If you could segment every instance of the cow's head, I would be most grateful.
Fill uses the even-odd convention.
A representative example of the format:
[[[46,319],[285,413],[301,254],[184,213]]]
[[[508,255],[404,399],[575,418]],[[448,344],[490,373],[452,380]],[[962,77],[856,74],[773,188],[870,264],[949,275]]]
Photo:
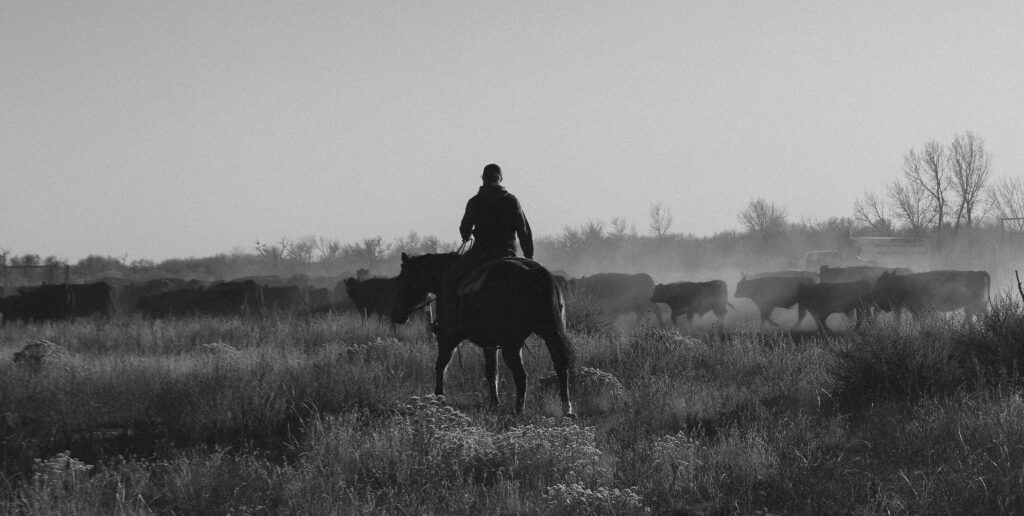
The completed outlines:
[[[397,279],[398,285],[398,292],[395,306],[392,315],[392,319],[395,323],[404,324],[412,313],[420,308],[429,301],[429,295],[432,290],[436,290],[435,284],[439,283],[439,278],[434,278],[435,273],[429,263],[425,260],[426,256],[412,257],[403,252],[401,256],[401,271]]]
[[[667,303],[669,300],[669,293],[666,285],[662,284],[657,284],[654,288],[652,296],[650,301],[656,303]]]

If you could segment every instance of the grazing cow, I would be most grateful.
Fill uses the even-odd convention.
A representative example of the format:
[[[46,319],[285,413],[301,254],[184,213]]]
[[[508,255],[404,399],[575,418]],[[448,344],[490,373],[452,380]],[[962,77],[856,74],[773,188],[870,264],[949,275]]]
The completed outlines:
[[[136,311],[138,302],[142,297],[155,294],[161,292],[184,289],[197,289],[203,284],[197,280],[187,280],[176,278],[161,278],[147,281],[141,284],[133,283],[127,285],[122,288],[117,298],[118,308],[122,313],[130,313]]]
[[[766,275],[760,275],[753,277],[743,277],[737,284],[735,298],[749,298],[756,304],[759,310],[762,325],[766,322],[778,328],[778,324],[771,319],[771,315],[775,308],[791,308],[797,304],[797,289],[799,285],[815,284],[816,273],[806,273],[799,275],[774,276]],[[802,318],[803,314],[799,312],[797,324]]]
[[[990,289],[990,275],[984,271],[941,270],[903,275],[886,272],[881,275],[875,285],[872,295],[872,302],[879,308],[886,311],[894,311],[899,319],[902,309],[909,311],[915,318],[928,309],[940,312],[954,311],[962,308],[968,318],[985,312]]]
[[[331,299],[331,310],[338,312],[354,312],[357,310],[353,301],[347,291],[347,287],[344,280],[337,282],[332,292]]]
[[[307,305],[310,312],[323,312],[329,310],[331,307],[331,291],[326,288],[310,288],[306,290]]]
[[[678,325],[677,320],[679,315],[686,314],[687,324],[692,325],[694,315],[701,317],[709,311],[714,312],[720,325],[724,322],[728,307],[733,307],[728,301],[727,285],[722,279],[703,282],[679,282],[667,284],[659,284],[655,286],[651,300],[654,303],[666,303],[671,309],[671,323]]]
[[[812,283],[817,283],[819,280],[819,275],[817,272],[796,270],[786,270],[749,274],[743,274],[742,277],[748,279],[773,278],[796,278],[804,280],[808,280]]]
[[[18,295],[5,298],[0,302],[0,311],[3,315],[3,321],[41,321],[66,319],[96,315],[108,317],[114,313],[112,286],[104,282],[86,284],[72,284],[44,285],[26,290]]]
[[[651,299],[654,293],[654,281],[649,274],[600,273],[591,276],[587,276],[577,279],[569,280],[568,289],[592,298],[598,303],[602,311],[608,316],[613,318],[621,314],[635,313],[637,317],[635,325],[639,325],[647,314],[653,311],[658,321],[659,326],[664,326],[660,313],[654,309]]]
[[[817,325],[820,332],[832,332],[827,325],[827,318],[834,313],[841,313],[847,316],[856,315],[855,327],[858,328],[868,313],[868,307],[872,290],[872,283],[865,280],[849,282],[839,282],[797,285],[796,297],[800,321],[805,312],[810,314]]]
[[[349,278],[344,281],[348,296],[352,301],[357,311],[364,317],[368,317],[376,312],[379,321],[385,316],[390,317],[394,309],[397,297],[398,289],[397,277],[390,278],[370,278],[361,280],[354,278]]]
[[[94,315],[109,317],[113,315],[115,310],[114,295],[114,288],[106,282],[97,282],[86,284],[73,284],[65,286],[71,291],[71,317],[86,317]]]
[[[898,275],[908,275],[914,272],[907,268],[891,268],[876,266],[864,266],[836,267],[822,266],[820,269],[820,282],[837,283],[860,281],[868,281],[873,286],[881,275],[886,272],[894,273]]]
[[[262,286],[263,306],[264,310],[268,313],[295,313],[305,309],[307,304],[304,291],[297,286],[291,285],[287,286]]]
[[[139,310],[153,317],[186,316],[231,316],[257,314],[261,312],[263,307],[263,291],[260,285],[251,280],[237,282],[229,282],[214,284],[204,288],[183,289],[157,293],[140,298],[137,305]]]

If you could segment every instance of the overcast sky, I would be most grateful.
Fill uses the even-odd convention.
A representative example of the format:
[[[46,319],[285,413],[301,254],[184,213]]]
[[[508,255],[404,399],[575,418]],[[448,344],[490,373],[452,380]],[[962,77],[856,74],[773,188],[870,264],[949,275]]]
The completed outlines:
[[[566,226],[623,216],[645,234],[651,202],[661,202],[675,218],[671,231],[704,235],[740,227],[736,214],[753,198],[762,197],[788,209],[792,219],[851,215],[854,201],[898,178],[905,152],[970,129],[985,140],[996,177],[1024,174],[1024,2],[800,2],[754,1],[575,2],[221,1],[213,2],[0,0],[0,250],[77,260],[91,254],[158,260],[254,249],[255,243],[313,235],[352,243],[375,235],[390,240],[414,231],[454,242],[465,201],[476,191],[482,166],[495,161],[505,170],[505,186],[518,196],[537,235],[556,235]]]

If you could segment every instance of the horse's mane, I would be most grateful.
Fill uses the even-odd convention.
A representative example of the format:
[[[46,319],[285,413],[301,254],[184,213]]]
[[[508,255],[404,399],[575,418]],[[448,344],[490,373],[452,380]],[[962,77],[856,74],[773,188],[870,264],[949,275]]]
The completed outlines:
[[[426,271],[430,274],[439,276],[447,270],[458,256],[456,252],[450,252],[446,253],[430,253],[408,257],[410,264],[414,264],[422,270]]]

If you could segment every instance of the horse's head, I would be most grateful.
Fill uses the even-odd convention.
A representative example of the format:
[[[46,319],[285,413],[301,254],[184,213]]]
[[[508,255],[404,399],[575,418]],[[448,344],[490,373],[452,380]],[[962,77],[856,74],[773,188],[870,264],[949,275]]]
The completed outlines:
[[[428,294],[439,292],[441,278],[451,261],[452,257],[444,254],[430,254],[418,256],[412,256],[402,253],[401,258],[401,271],[398,277],[398,293],[392,319],[395,323],[402,324],[406,322],[411,313],[429,302]]]

